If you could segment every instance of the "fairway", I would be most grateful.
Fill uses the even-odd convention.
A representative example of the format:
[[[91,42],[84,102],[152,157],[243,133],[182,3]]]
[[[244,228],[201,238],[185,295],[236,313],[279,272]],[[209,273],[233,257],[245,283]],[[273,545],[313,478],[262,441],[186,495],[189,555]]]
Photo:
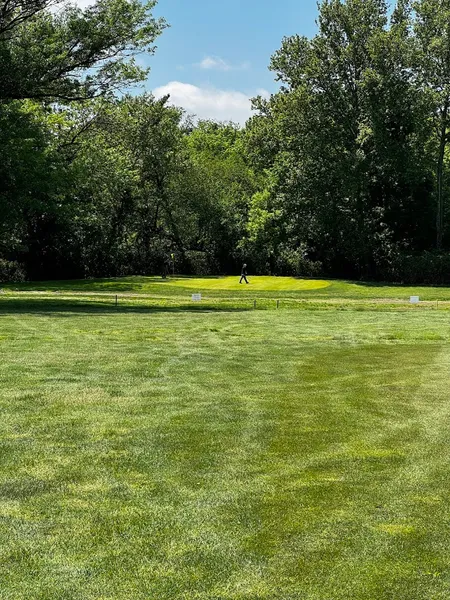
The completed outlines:
[[[383,600],[447,600],[450,594],[450,554],[448,465],[450,461],[450,321],[447,310],[274,310],[241,310],[237,306],[218,310],[143,310],[129,303],[123,310],[87,303],[79,307],[70,295],[47,305],[30,293],[43,285],[28,284],[28,291],[13,293],[12,286],[0,299],[0,448],[0,599],[5,600]],[[53,285],[68,292],[71,284],[58,282]],[[172,290],[182,283],[169,281]]]

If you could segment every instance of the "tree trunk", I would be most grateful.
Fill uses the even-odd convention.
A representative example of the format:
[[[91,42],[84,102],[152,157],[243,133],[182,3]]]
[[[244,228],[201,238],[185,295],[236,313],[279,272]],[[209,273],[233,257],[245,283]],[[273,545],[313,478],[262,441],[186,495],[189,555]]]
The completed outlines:
[[[445,151],[448,137],[447,136],[449,101],[447,98],[444,105],[441,116],[441,122],[440,137],[439,152],[437,168],[437,204],[436,227],[436,246],[439,251],[442,247],[443,238],[444,216],[443,187],[444,165]]]

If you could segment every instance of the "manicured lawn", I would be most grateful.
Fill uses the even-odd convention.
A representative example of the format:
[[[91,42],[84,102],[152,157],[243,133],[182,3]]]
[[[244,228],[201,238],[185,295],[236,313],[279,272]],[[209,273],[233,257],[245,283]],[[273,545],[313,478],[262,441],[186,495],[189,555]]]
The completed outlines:
[[[0,600],[447,600],[450,595],[450,390],[450,318],[447,310],[340,310],[334,306],[328,310],[241,310],[238,292],[232,292],[216,310],[150,309],[132,303],[116,309],[94,299],[78,304],[71,285],[56,283],[69,300],[31,294],[30,290],[0,296]],[[167,284],[146,280],[122,285],[146,285],[145,294]],[[351,285],[339,282],[307,292],[316,294]],[[89,283],[83,293],[103,291],[109,282]],[[166,289],[184,289],[179,282],[169,282]],[[188,293],[200,284],[185,281]],[[442,287],[440,299],[450,298],[449,290]]]

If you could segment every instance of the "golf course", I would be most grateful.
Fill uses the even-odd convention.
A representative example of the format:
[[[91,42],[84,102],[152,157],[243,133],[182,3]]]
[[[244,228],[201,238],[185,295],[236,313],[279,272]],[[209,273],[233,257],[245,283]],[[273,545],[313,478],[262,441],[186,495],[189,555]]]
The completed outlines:
[[[2,285],[0,296],[0,448],[0,599],[9,600],[445,600],[450,596],[450,498],[448,475],[450,456],[450,288],[424,288],[276,277],[249,277],[250,285],[238,285],[239,278],[132,278]],[[411,295],[420,295],[420,305],[409,304]],[[202,301],[193,302],[191,294],[202,294]]]

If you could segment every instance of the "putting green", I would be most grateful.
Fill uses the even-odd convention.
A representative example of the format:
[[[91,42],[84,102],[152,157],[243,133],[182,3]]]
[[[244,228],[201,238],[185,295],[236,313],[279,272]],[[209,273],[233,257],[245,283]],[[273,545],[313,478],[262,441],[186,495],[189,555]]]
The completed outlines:
[[[264,291],[303,291],[323,289],[329,287],[332,283],[322,280],[314,280],[298,279],[290,277],[249,276],[249,285],[239,283],[239,276],[234,277],[201,278],[195,279],[188,278],[184,279],[171,280],[171,285],[192,289],[203,290],[231,290],[244,289]]]

